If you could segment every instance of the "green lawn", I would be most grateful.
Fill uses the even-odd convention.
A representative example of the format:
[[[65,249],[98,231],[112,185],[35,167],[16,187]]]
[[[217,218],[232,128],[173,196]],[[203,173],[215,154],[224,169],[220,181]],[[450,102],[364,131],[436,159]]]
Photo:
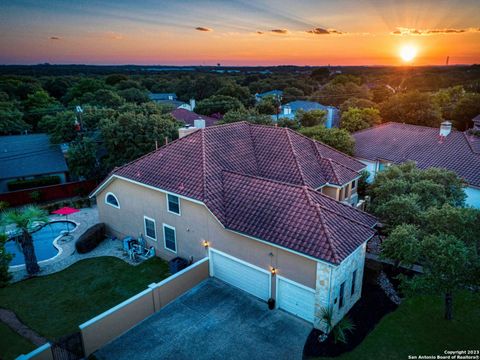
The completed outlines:
[[[4,360],[8,360],[15,359],[18,355],[22,354],[26,354],[35,349],[37,347],[13,331],[7,326],[0,322],[0,359]]]
[[[396,311],[384,317],[378,325],[356,349],[338,358],[344,360],[397,359],[405,360],[410,355],[442,355],[444,350],[456,350],[479,349],[480,343],[480,294],[463,293],[457,295],[454,299],[454,321],[447,321],[443,319],[443,300],[439,297],[418,297],[406,300]]]
[[[60,272],[47,276],[34,278],[17,283],[0,290],[0,306],[13,310],[22,321],[36,331],[49,339],[54,339],[73,332],[78,331],[78,325],[145,289],[150,283],[160,281],[168,276],[168,263],[158,258],[153,258],[137,266],[132,266],[119,259],[111,257],[103,257],[83,260]]]

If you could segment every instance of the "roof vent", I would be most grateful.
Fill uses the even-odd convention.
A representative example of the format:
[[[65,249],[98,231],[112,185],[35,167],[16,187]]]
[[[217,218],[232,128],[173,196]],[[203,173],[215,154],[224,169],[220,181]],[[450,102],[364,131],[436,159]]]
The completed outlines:
[[[440,130],[440,136],[446,137],[447,136],[451,133],[452,125],[453,124],[449,121],[445,121],[441,123]]]

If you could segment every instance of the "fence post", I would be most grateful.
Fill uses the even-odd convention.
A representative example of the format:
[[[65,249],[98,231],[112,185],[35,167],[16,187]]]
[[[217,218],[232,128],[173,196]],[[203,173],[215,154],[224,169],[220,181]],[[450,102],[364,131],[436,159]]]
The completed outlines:
[[[159,294],[158,295],[159,288],[158,288],[156,283],[152,283],[148,285],[148,287],[151,291],[152,295],[153,306],[154,312],[156,312],[161,309],[161,306]]]

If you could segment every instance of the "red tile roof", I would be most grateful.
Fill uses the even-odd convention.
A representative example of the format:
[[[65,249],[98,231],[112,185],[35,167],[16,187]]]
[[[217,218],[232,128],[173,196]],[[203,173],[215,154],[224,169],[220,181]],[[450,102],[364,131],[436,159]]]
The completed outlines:
[[[439,137],[439,129],[435,128],[395,123],[391,122],[354,133],[355,143],[355,155],[359,158],[374,161],[378,159],[399,163],[411,160],[416,162],[418,167],[424,169],[432,167],[446,168],[456,173],[468,183],[475,186],[480,186],[480,142],[478,137],[454,130],[444,138]]]
[[[215,125],[218,121],[218,119],[211,117],[195,113],[195,112],[184,109],[179,108],[172,111],[171,110],[171,115],[178,121],[184,122],[185,124],[194,125],[194,120],[201,119],[205,120],[205,124],[207,127],[210,126]]]
[[[374,234],[372,227],[377,221],[371,216],[319,193],[315,189],[326,184],[343,184],[359,177],[358,171],[364,168],[363,164],[323,144],[316,142],[289,129],[255,125],[244,122],[230,124],[202,129],[171,143],[124,166],[115,170],[113,174],[181,195],[202,201],[225,227],[332,263],[337,264]]]

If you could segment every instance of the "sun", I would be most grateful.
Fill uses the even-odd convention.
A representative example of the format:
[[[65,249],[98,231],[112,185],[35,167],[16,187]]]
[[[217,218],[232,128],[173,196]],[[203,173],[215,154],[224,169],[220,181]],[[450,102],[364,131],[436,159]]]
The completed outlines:
[[[417,53],[417,49],[413,46],[409,45],[405,45],[401,48],[400,53],[400,55],[404,62],[410,62],[416,57]]]

